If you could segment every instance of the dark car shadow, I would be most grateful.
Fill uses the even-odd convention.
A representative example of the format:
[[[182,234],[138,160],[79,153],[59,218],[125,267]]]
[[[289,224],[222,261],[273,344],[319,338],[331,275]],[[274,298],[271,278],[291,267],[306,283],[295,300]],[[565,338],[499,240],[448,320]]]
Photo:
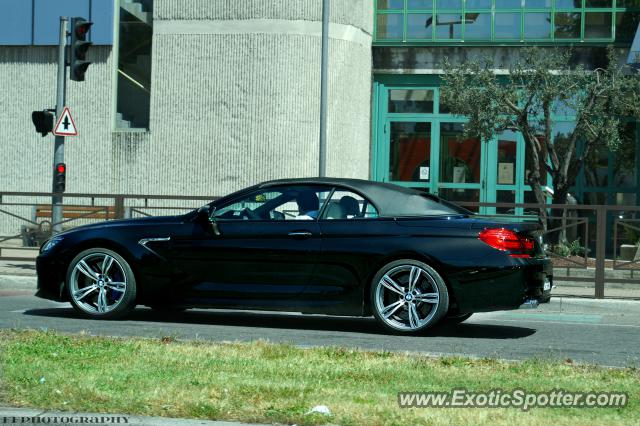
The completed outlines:
[[[28,263],[27,262],[23,263],[6,263],[4,266],[7,268],[12,268],[21,269],[29,271],[36,271],[36,267],[34,262],[32,261]]]
[[[374,334],[379,335],[394,335],[387,332],[372,318],[350,317],[339,317],[242,311],[190,310],[182,312],[160,312],[144,308],[138,308],[127,317],[123,322],[143,322],[225,326],[327,331],[332,331]],[[466,324],[459,324],[433,327],[422,334],[424,336],[464,338],[505,339],[515,339],[527,337],[536,333],[535,329],[514,326],[472,323]],[[23,315],[58,318],[65,318],[90,322],[97,322],[104,323],[109,321],[87,319],[81,316],[71,308],[50,308],[26,310]]]

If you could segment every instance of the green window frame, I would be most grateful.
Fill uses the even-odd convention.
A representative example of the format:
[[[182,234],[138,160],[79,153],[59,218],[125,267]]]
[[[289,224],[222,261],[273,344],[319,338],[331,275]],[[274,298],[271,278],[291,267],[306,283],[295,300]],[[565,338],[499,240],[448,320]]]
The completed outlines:
[[[374,45],[382,46],[389,45],[477,44],[481,45],[566,44],[603,44],[614,43],[627,46],[631,42],[628,28],[634,28],[640,20],[640,1],[632,0],[377,0],[373,3],[375,8],[374,31]],[[532,20],[536,20],[537,28],[531,28]]]
[[[376,75],[373,85],[371,178],[376,181],[391,182],[397,185],[423,189],[436,194],[445,189],[476,190],[480,187],[480,202],[498,202],[498,193],[515,192],[515,203],[524,203],[531,192],[531,187],[525,183],[526,168],[524,139],[520,133],[516,133],[516,159],[513,183],[500,182],[499,166],[500,160],[498,153],[500,135],[495,135],[490,139],[482,142],[481,169],[484,173],[480,183],[453,183],[440,181],[440,123],[463,123],[467,121],[466,117],[452,115],[442,108],[440,101],[440,80],[438,76]],[[431,139],[429,152],[430,166],[430,177],[423,181],[397,181],[391,179],[389,164],[390,155],[388,143],[392,122],[418,122],[430,124]],[[583,171],[579,174],[575,187],[571,188],[571,193],[582,201],[585,194],[592,193],[604,194],[608,203],[615,204],[620,194],[633,194],[640,201],[640,121],[635,126],[635,176],[631,183],[617,184],[612,167],[607,168],[607,184],[599,186],[588,186]],[[432,92],[433,108],[427,113],[415,111],[389,111],[389,93],[395,90],[405,91],[412,90]],[[574,122],[575,117],[573,112],[565,108],[559,108],[552,116],[555,128]],[[484,214],[505,213],[494,207],[484,207],[479,210]],[[613,164],[617,154],[609,152],[606,163]],[[546,179],[547,185],[553,190],[551,175],[547,174]],[[515,215],[525,214],[522,208],[516,208]]]

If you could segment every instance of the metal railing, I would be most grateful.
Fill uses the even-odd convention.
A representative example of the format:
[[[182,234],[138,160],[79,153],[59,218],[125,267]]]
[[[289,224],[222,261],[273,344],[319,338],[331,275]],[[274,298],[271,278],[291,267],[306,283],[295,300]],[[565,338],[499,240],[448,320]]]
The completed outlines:
[[[105,220],[122,219],[163,214],[177,214],[186,212],[218,198],[219,197],[189,196],[100,194],[70,193],[64,194],[64,200],[62,220],[54,223],[51,216],[51,193],[35,192],[0,192],[0,261],[34,261],[40,245],[51,236],[54,225],[61,225],[64,229]]]
[[[547,210],[551,224],[544,233],[547,237],[561,232],[565,240],[579,242],[578,252],[564,253],[558,251],[559,247],[569,251],[568,246],[545,244],[545,250],[554,263],[554,282],[573,282],[594,285],[591,297],[605,298],[605,283],[640,285],[640,206],[588,205],[543,205],[520,203],[482,203],[458,202],[462,206],[472,209],[483,207],[512,210],[522,208],[529,212],[536,211],[541,207]],[[76,226],[106,220],[182,213],[196,208],[219,197],[190,196],[101,194],[69,193],[64,195],[63,220],[59,223],[66,229]],[[0,192],[0,261],[34,261],[41,243],[50,237],[53,226],[50,215],[52,193],[39,192]],[[484,216],[514,220],[539,220],[537,215],[492,214]],[[581,276],[576,272],[590,272]],[[630,244],[620,246],[623,241]],[[620,256],[624,248],[625,256]]]

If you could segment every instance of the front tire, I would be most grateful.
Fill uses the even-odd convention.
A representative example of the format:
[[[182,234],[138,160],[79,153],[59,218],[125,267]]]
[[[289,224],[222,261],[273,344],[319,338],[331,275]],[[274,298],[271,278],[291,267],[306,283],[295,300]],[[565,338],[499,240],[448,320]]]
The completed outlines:
[[[449,297],[446,285],[442,277],[431,267],[425,263],[411,259],[402,259],[389,263],[381,268],[374,278],[372,283],[370,296],[372,309],[375,317],[384,328],[395,333],[408,334],[416,334],[434,325],[447,313],[449,304]]]
[[[104,248],[91,248],[80,253],[70,262],[66,277],[66,286],[70,302],[76,311],[86,317],[96,319],[114,319],[121,318],[130,313],[135,308],[136,290],[136,284],[135,277],[129,264],[124,258],[114,251]]]

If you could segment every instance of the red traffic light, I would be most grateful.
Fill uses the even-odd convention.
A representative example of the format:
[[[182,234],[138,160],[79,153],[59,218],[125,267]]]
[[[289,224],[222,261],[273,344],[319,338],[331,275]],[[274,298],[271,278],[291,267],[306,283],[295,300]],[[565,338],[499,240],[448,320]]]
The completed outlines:
[[[81,18],[77,18],[73,23],[73,30],[76,38],[82,41],[86,40],[86,36],[94,22],[86,21]]]
[[[66,172],[66,165],[63,163],[58,163],[56,166],[56,170],[57,172],[62,174]]]
[[[83,26],[77,26],[76,29],[76,34],[77,36],[81,36],[85,35],[88,31],[88,29],[86,25],[81,25]]]
[[[87,35],[90,30],[93,23],[81,17],[75,17],[71,19],[71,28],[70,69],[70,79],[73,81],[85,81],[85,73],[91,62],[86,61],[86,55],[87,51],[92,44],[91,42],[87,41]]]

